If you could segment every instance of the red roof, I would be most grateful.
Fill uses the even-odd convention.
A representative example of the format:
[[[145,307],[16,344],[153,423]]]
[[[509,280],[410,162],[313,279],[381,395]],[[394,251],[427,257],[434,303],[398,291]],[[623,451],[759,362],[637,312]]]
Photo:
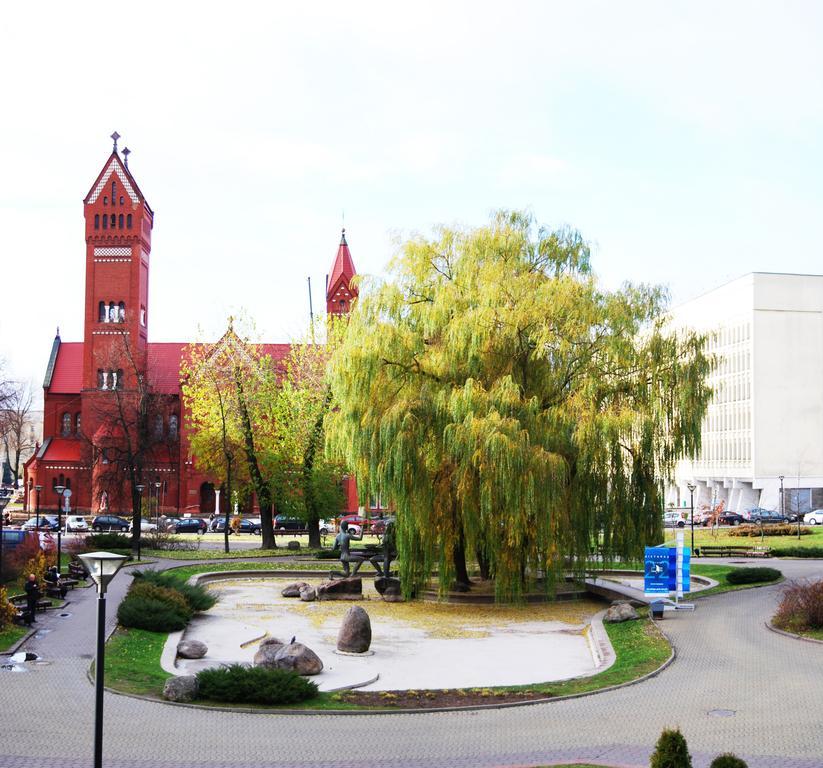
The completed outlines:
[[[83,360],[83,342],[60,342],[54,371],[49,388],[49,393],[64,394],[79,394],[82,388]]]
[[[178,394],[180,387],[180,373],[182,352],[189,344],[177,342],[148,343],[148,370],[149,384],[156,392],[164,394]]]
[[[347,286],[352,278],[356,275],[356,271],[353,262],[345,236],[345,230],[343,230],[341,240],[327,287],[327,300],[338,287],[338,283],[342,277]],[[357,291],[351,288],[352,293],[356,295]]]
[[[56,438],[52,438],[43,456],[40,461],[63,462],[80,462],[81,458],[81,441],[74,439]]]

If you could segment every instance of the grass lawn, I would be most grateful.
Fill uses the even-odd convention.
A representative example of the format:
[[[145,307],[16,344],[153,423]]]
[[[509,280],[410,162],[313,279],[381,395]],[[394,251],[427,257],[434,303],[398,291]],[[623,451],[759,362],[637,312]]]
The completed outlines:
[[[26,627],[15,625],[11,625],[0,631],[0,651],[5,651],[9,649],[24,636],[30,630]]]
[[[732,536],[728,533],[735,528],[722,528],[715,531],[710,528],[695,527],[694,534],[695,548],[703,546],[768,546],[778,555],[781,548],[796,547],[805,549],[812,548],[823,548],[823,526],[810,526],[806,528],[812,533],[802,535],[799,539],[796,535],[786,536],[763,536],[762,541],[760,536],[749,537],[745,536]],[[675,546],[674,529],[666,529],[665,533],[666,539],[663,545],[670,546]],[[691,538],[691,529],[687,526],[684,530],[686,546],[690,546]]]
[[[617,656],[616,662],[607,670],[595,676],[559,682],[477,690],[479,702],[490,704],[497,698],[503,701],[515,694],[524,692],[536,697],[553,697],[593,691],[633,680],[655,670],[669,658],[671,651],[668,643],[653,623],[644,618],[638,621],[605,625]],[[110,687],[127,692],[159,697],[165,680],[169,676],[160,668],[160,658],[167,634],[119,628],[109,642],[106,660],[106,681]],[[364,708],[356,703],[356,698],[335,693],[321,693],[314,699],[292,707],[298,709],[350,710]],[[183,582],[196,573],[213,570],[258,569],[270,568],[271,564],[250,562],[193,565],[173,569],[168,571]],[[394,709],[392,697],[387,697],[382,706]],[[376,706],[370,702],[369,708]]]
[[[212,560],[268,558],[278,557],[311,556],[316,554],[320,550],[304,548],[297,551],[280,548],[274,550],[252,549],[231,550],[228,554],[221,550],[207,549],[167,551],[163,550],[143,550],[144,554],[150,557],[162,558],[174,560]]]

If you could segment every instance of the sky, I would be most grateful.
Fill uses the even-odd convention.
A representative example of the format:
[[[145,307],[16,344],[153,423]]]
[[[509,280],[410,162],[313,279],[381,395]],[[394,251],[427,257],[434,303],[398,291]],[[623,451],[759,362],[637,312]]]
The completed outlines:
[[[129,166],[155,213],[151,259],[149,333],[151,342],[218,338],[230,314],[246,313],[267,342],[302,339],[309,321],[307,277],[311,277],[315,310],[325,308],[323,289],[344,225],[357,272],[380,276],[403,238],[443,224],[480,227],[499,208],[528,209],[542,225],[575,227],[593,247],[593,268],[608,289],[628,281],[664,284],[676,304],[750,271],[821,273],[823,129],[823,5],[812,2],[438,2],[234,3],[16,3],[5,9],[1,35],[0,214],[2,281],[0,352],[11,375],[41,384],[57,325],[64,341],[82,340],[85,272],[83,199],[109,156],[113,130],[131,151]]]

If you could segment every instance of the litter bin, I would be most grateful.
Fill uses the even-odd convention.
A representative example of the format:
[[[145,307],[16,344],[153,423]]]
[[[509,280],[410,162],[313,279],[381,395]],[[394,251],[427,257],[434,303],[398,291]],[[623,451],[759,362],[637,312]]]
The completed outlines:
[[[663,601],[659,600],[651,601],[650,607],[652,615],[652,618],[657,620],[663,618],[665,605]]]

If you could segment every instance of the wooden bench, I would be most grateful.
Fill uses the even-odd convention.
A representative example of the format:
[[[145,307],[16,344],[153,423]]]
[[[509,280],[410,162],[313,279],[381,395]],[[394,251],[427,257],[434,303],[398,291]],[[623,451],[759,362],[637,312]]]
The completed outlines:
[[[26,608],[27,602],[25,595],[10,597],[9,602],[17,608]],[[52,606],[51,600],[45,599],[39,599],[36,605],[36,609],[43,612]]]
[[[766,547],[737,545],[704,545],[706,546],[695,547],[695,556],[698,557],[766,557],[770,556],[770,548]]]

